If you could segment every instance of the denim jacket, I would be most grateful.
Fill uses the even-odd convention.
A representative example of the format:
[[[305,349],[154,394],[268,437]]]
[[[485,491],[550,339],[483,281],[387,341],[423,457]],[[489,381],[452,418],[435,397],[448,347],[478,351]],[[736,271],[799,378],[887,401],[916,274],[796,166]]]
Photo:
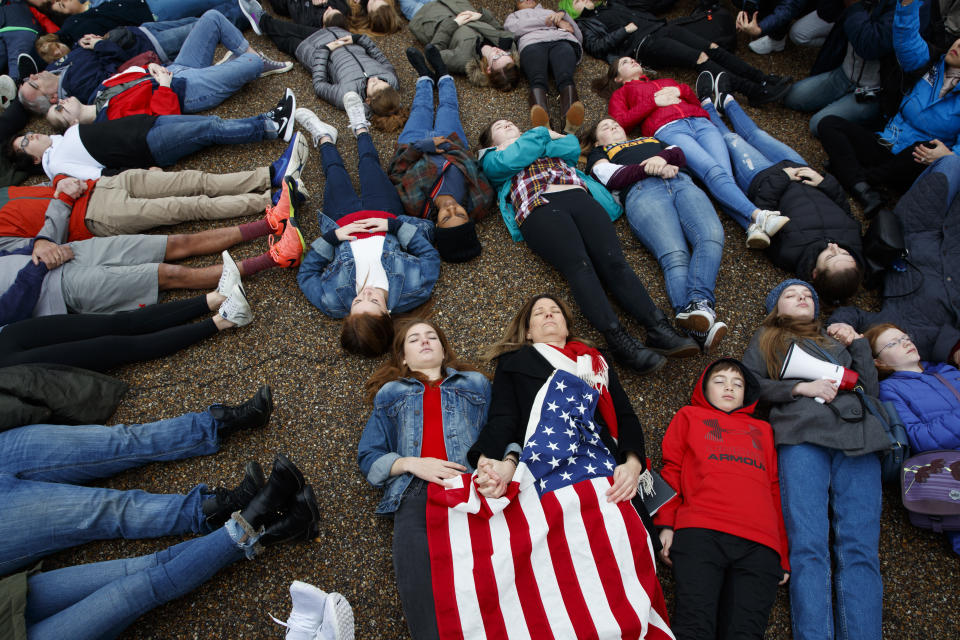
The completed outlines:
[[[391,514],[396,511],[414,475],[407,473],[391,477],[390,468],[399,457],[420,457],[423,426],[422,412],[424,385],[414,378],[403,378],[384,385],[375,396],[373,411],[365,427],[359,444],[358,461],[360,469],[370,483],[377,487],[387,486],[384,495],[376,510],[377,514]],[[440,384],[444,439],[448,460],[469,467],[466,455],[486,421],[491,389],[489,379],[477,372],[461,372],[447,368],[447,376]]]
[[[381,259],[389,284],[387,307],[391,312],[406,312],[428,301],[439,274],[441,260],[436,248],[431,244],[434,222],[401,215],[396,233],[388,232],[385,237]],[[353,253],[348,243],[331,244],[330,239],[338,224],[320,212],[321,236],[316,239],[304,259],[297,275],[298,284],[309,301],[327,315],[336,318],[344,318],[349,314],[356,291],[356,270]]]

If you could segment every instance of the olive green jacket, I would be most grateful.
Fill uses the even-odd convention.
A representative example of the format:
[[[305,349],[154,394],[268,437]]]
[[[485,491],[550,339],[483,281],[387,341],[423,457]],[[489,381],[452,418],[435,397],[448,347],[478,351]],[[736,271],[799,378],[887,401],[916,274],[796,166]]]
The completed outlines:
[[[440,51],[444,62],[450,72],[464,75],[468,63],[477,56],[477,45],[478,39],[510,51],[514,38],[488,10],[482,9],[482,18],[461,26],[454,21],[455,16],[464,11],[478,11],[468,0],[436,0],[421,7],[409,23],[410,30],[418,40],[424,44],[434,44]]]

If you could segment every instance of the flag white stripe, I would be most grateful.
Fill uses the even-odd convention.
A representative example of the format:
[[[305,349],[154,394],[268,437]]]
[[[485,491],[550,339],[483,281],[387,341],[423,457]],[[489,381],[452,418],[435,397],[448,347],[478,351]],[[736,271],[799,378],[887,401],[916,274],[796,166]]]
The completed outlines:
[[[508,636],[512,640],[530,640],[531,637],[524,616],[516,584],[510,533],[505,517],[496,517],[489,520],[490,532],[493,552],[491,560],[494,572],[499,598],[500,610]]]
[[[580,500],[573,486],[568,486],[553,492],[562,508],[564,532],[576,575],[587,607],[589,611],[599,638],[621,638],[620,628],[606,598],[603,586],[592,551],[591,543],[583,522]]]
[[[485,634],[473,577],[473,554],[467,514],[453,509],[448,509],[448,531],[451,547],[454,578],[454,586],[461,626],[466,640],[485,640]]]

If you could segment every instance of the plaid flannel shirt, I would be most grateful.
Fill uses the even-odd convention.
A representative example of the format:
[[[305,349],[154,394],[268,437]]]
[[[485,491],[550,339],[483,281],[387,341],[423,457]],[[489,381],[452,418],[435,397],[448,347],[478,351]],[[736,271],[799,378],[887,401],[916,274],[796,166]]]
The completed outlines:
[[[587,185],[580,177],[576,171],[559,158],[539,158],[522,171],[516,174],[512,180],[510,193],[515,212],[516,223],[520,226],[533,210],[549,201],[541,195],[550,185],[575,185],[587,190]]]

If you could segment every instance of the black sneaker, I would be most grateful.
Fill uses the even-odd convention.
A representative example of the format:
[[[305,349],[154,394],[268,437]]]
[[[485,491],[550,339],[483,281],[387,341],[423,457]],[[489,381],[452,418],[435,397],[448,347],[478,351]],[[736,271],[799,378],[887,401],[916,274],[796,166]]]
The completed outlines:
[[[647,328],[647,334],[646,343],[647,347],[665,356],[679,358],[699,355],[700,351],[699,345],[675,328],[666,316],[658,312],[659,317],[654,325]]]
[[[697,77],[695,85],[695,91],[698,98],[701,102],[708,99],[712,99],[714,95],[715,78],[711,72],[704,70]]]
[[[215,490],[215,495],[203,501],[201,507],[207,523],[210,527],[216,528],[222,526],[229,518],[233,512],[243,510],[260,491],[266,482],[260,463],[252,460],[246,464],[244,478],[236,488],[231,490],[222,487]]]
[[[220,404],[213,405],[208,410],[212,417],[219,423],[217,433],[222,438],[240,430],[263,427],[267,424],[273,409],[272,391],[270,385],[262,385],[251,399],[238,406],[231,406]]]
[[[721,72],[716,77],[714,85],[714,95],[713,99],[716,109],[722,113],[726,96],[733,92],[733,86],[729,74],[725,72]]]
[[[749,100],[751,106],[759,106],[780,101],[789,91],[792,85],[792,79],[784,78],[775,83],[764,82],[759,93],[754,93]]]
[[[708,301],[704,300],[696,300],[690,302],[676,314],[675,319],[678,326],[687,331],[705,332],[709,331],[715,320],[716,315],[712,307]]]
[[[29,53],[22,53],[18,55],[17,64],[20,82],[25,82],[30,76],[39,72],[37,64],[34,58]]]
[[[296,109],[296,100],[293,91],[287,87],[284,97],[280,100],[275,108],[264,114],[276,123],[278,131],[277,134],[284,142],[290,142],[294,131],[295,120],[294,113]]]
[[[714,355],[717,347],[728,332],[728,327],[723,321],[716,321],[708,331],[704,332],[689,331],[688,335],[699,345],[702,352],[708,355]]]

